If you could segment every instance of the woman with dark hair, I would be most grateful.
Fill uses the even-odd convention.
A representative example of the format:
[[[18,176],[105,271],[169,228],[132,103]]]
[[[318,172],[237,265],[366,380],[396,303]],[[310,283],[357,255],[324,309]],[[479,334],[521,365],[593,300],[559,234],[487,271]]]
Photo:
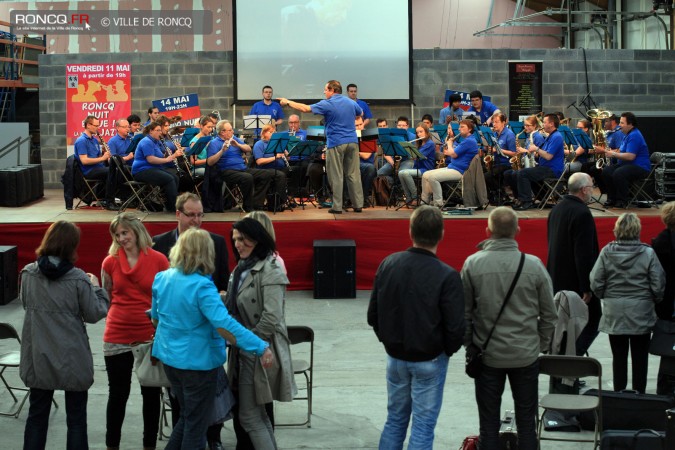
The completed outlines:
[[[630,347],[632,366],[632,389],[641,393],[645,393],[647,381],[648,353],[651,331],[656,322],[655,304],[662,301],[665,283],[665,274],[652,247],[640,242],[641,222],[635,213],[624,213],[617,219],[614,229],[616,240],[606,245],[602,250],[590,274],[591,288],[594,294],[601,299],[602,315],[598,330],[608,334],[613,357],[613,391],[623,391],[627,385],[628,355]]]
[[[126,407],[131,388],[131,382],[134,359],[131,347],[133,343],[151,341],[155,330],[145,313],[151,306],[153,281],[157,273],[167,269],[169,265],[167,258],[162,254],[152,249],[152,239],[141,220],[131,213],[121,213],[114,218],[109,227],[112,243],[107,256],[102,263],[101,276],[103,288],[108,292],[111,303],[103,337],[103,351],[109,387],[109,393],[106,414],[106,445],[110,450],[119,448]],[[160,410],[160,387],[141,386],[143,421],[143,449],[152,449],[156,447]]]
[[[54,390],[64,390],[68,428],[67,437],[67,450],[88,449],[87,424],[87,408],[88,390],[94,380],[93,359],[84,323],[95,323],[106,316],[108,308],[108,298],[106,292],[99,287],[97,277],[74,266],[80,239],[80,230],[76,225],[65,221],[57,221],[50,226],[36,252],[38,259],[22,269],[20,276],[20,298],[25,310],[21,347],[20,376],[25,385],[30,388],[29,398],[30,406],[24,434],[24,450],[44,449],[46,445],[51,405]]]
[[[275,358],[274,366],[263,370],[260,359],[249,353],[235,350],[228,363],[228,373],[231,379],[231,385],[238,391],[238,420],[249,435],[256,450],[277,449],[271,422],[265,411],[265,404],[274,401],[292,401],[297,389],[295,385],[291,363],[290,347],[285,320],[284,306],[286,286],[289,282],[275,256],[276,247],[273,239],[260,222],[250,218],[245,218],[233,224],[232,241],[235,258],[238,262],[229,282],[226,301],[228,309],[239,322],[269,343]]]
[[[670,328],[675,330],[675,206],[675,201],[671,201],[661,207],[661,218],[666,228],[662,231],[652,241],[652,246],[666,274],[666,280],[663,301],[656,306],[656,313],[659,319],[669,322]],[[668,395],[675,393],[675,357],[661,356],[657,381],[657,394]]]
[[[182,150],[177,150],[169,155],[165,154],[165,150],[162,140],[162,125],[158,122],[152,122],[144,128],[143,132],[146,136],[140,141],[134,153],[134,160],[132,166],[132,174],[135,180],[161,187],[165,196],[165,211],[175,213],[175,204],[178,191],[179,179],[176,173],[176,158],[182,155]]]
[[[417,141],[416,143],[418,151],[427,159],[418,159],[414,158],[414,164],[412,169],[399,169],[398,176],[406,198],[406,205],[411,206],[417,206],[417,188],[415,183],[415,179],[422,177],[427,170],[433,170],[436,164],[435,149],[435,145],[432,139],[429,126],[425,122],[421,122],[416,126]]]
[[[151,317],[157,329],[151,355],[162,361],[173,392],[180,405],[181,415],[172,433],[166,449],[204,449],[206,445],[206,431],[213,419],[216,394],[218,393],[218,374],[226,360],[225,340],[260,361],[262,368],[271,366],[275,361],[268,344],[245,328],[230,316],[211,277],[215,269],[215,247],[208,231],[191,228],[181,233],[169,256],[171,269],[158,273],[152,287],[152,302]]]

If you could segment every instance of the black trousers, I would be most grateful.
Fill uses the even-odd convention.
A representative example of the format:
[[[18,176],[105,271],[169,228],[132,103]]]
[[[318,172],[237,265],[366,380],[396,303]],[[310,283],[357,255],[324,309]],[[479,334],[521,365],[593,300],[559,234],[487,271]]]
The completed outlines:
[[[609,335],[610,344],[613,356],[613,377],[614,391],[618,391],[625,390],[627,385],[627,363],[629,348],[630,348],[632,367],[632,389],[641,393],[645,393],[647,381],[648,363],[648,352],[651,333],[640,335]]]

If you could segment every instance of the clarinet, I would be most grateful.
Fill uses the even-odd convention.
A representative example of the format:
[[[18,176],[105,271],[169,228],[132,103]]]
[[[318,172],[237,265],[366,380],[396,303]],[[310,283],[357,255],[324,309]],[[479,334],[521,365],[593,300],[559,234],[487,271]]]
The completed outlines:
[[[173,153],[169,147],[165,143],[163,137],[162,139],[161,137],[160,142],[164,148],[165,152],[167,156],[171,156]],[[184,175],[182,170],[177,160],[174,157],[173,162],[177,170],[177,174],[181,177]]]
[[[106,153],[110,153],[110,150],[107,144],[104,140],[99,132],[97,132],[96,135],[102,147],[101,155],[103,155]]]

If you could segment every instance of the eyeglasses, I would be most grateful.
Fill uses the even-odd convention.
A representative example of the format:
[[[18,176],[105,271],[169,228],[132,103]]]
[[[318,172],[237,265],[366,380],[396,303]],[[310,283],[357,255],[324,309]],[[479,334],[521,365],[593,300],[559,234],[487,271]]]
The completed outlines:
[[[181,210],[180,212],[187,217],[191,219],[194,218],[202,218],[204,217],[204,213],[203,212],[191,213],[186,213],[186,212]]]
[[[586,185],[582,187],[582,189],[585,188],[594,188],[594,185]]]

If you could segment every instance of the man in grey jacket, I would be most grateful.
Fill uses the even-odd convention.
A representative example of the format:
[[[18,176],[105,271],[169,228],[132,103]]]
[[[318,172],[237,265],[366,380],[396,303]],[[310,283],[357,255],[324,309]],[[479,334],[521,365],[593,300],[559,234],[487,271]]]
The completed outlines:
[[[537,449],[536,422],[538,395],[538,353],[548,352],[557,317],[553,301],[552,283],[546,269],[537,257],[526,254],[523,267],[511,296],[501,315],[497,321],[500,309],[517,271],[521,254],[514,236],[519,232],[517,215],[510,208],[498,207],[489,214],[487,231],[489,238],[479,244],[480,251],[467,258],[461,273],[465,296],[465,308],[466,330],[464,340],[465,347],[473,344],[481,349],[493,327],[494,331],[486,349],[483,353],[483,369],[475,381],[475,392],[479,412],[481,449],[499,449],[499,437],[501,400],[507,375],[513,395],[518,433],[518,445],[521,450]]]

